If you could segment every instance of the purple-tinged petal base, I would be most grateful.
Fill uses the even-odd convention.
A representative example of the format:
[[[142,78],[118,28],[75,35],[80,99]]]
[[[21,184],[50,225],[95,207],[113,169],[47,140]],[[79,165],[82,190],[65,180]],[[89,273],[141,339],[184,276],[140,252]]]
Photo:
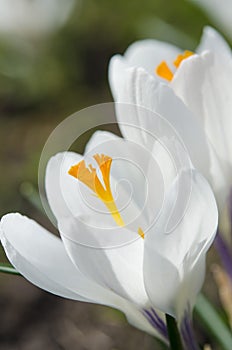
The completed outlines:
[[[153,308],[149,308],[151,309],[144,309],[143,312],[144,315],[152,326],[166,339],[168,340],[168,333],[167,328],[165,323],[159,316]]]
[[[192,322],[189,309],[185,313],[180,326],[180,331],[183,341],[186,350],[199,350],[199,347],[196,341],[195,336],[192,325]]]
[[[214,245],[221,259],[223,265],[228,275],[232,282],[232,253],[229,248],[219,231],[218,230],[214,243]]]

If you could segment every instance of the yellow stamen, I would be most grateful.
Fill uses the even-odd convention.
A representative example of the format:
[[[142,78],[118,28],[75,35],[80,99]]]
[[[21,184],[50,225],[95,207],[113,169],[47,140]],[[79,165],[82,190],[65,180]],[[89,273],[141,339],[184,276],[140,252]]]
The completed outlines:
[[[173,77],[173,73],[172,72],[165,61],[163,61],[157,66],[156,71],[157,75],[169,81],[171,81]]]
[[[183,54],[179,54],[173,62],[174,66],[177,68],[179,67],[182,61],[189,57],[193,55],[193,52],[186,50]]]
[[[145,235],[142,229],[141,228],[140,226],[138,229],[138,233],[141,237],[142,238],[144,239]]]
[[[167,64],[166,61],[163,61],[157,66],[155,71],[158,76],[166,80],[171,81],[173,78],[174,74]],[[173,66],[174,65],[176,69],[178,69],[182,61],[193,55],[194,53],[190,51],[187,50],[182,54],[177,55],[177,56],[173,62]]]

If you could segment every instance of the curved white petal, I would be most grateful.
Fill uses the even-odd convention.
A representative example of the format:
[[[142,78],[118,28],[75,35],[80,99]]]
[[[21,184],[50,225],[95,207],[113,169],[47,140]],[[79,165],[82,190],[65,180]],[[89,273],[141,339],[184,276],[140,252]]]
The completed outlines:
[[[59,224],[59,229],[68,253],[73,261],[80,270],[90,278],[104,287],[139,305],[144,306],[148,301],[143,282],[143,239],[137,233],[130,232],[125,228],[114,226],[107,229],[107,224],[105,219],[100,228],[99,225],[101,221],[98,214],[96,218],[99,222],[95,225],[93,218],[73,218],[62,220]]]
[[[151,301],[155,307],[159,308],[164,312],[169,313],[180,318],[188,305],[193,306],[196,295],[199,291],[202,285],[204,277],[205,261],[204,257],[215,236],[217,228],[218,218],[216,203],[212,192],[207,182],[200,174],[193,170],[189,170],[181,173],[179,177],[172,187],[168,195],[164,204],[164,209],[158,222],[154,227],[152,227],[145,237],[144,260],[144,277],[146,289]],[[169,213],[175,201],[175,209],[174,216],[180,220],[173,221],[173,213]],[[181,206],[187,195],[189,198],[187,207]],[[191,191],[189,191],[188,182],[190,178],[192,184]],[[178,221],[178,224],[172,225]]]
[[[67,216],[80,214],[85,212],[83,207],[81,206],[79,198],[79,189],[77,181],[68,174],[70,167],[78,163],[83,157],[77,153],[71,152],[63,152],[57,154],[50,159],[47,165],[46,172],[45,181],[45,185],[48,202],[54,215],[55,215],[56,219],[63,216],[67,217]]]
[[[183,320],[184,312],[188,311],[193,309],[196,302],[196,298],[201,289],[204,282],[205,277],[206,263],[206,253],[204,252],[197,256],[197,251],[196,249],[195,254],[191,252],[191,256],[186,256],[183,266],[184,268],[184,272],[183,277],[180,284],[177,292],[177,296],[175,302],[175,308],[177,320],[180,322]],[[201,249],[201,244],[197,248]]]
[[[114,100],[117,100],[117,98],[119,91],[124,88],[124,77],[125,71],[128,67],[128,64],[122,55],[116,55],[111,58],[111,59],[109,63],[109,70],[108,75],[109,83]]]
[[[173,62],[177,56],[181,51],[180,49],[173,45],[156,40],[151,39],[147,39],[136,42],[129,46],[124,55],[125,56],[116,55],[112,57],[109,66],[109,81],[113,96],[116,101],[118,100],[118,95],[120,91],[124,89],[125,77],[125,70],[130,67],[141,67],[146,70],[150,74],[156,76],[157,80],[162,80],[157,76],[155,72],[156,68],[161,62],[165,60],[170,67],[173,67]]]
[[[231,113],[232,115],[232,91],[231,87],[232,75],[232,61],[228,56],[218,55],[208,52],[201,55],[197,55],[183,62],[176,74],[172,83],[172,87],[176,93],[193,113],[201,124],[207,136],[211,143],[210,158],[211,167],[210,165],[208,178],[213,186],[217,196],[219,206],[222,206],[231,183],[230,177],[232,162],[232,140],[231,136],[232,124]]]
[[[2,244],[9,260],[12,264],[24,277],[37,286],[54,294],[67,298],[81,301],[98,303],[114,307],[125,313],[128,320],[131,324],[142,330],[158,337],[162,338],[160,334],[152,327],[142,314],[141,310],[131,303],[110,291],[103,288],[87,278],[75,267],[69,258],[60,239],[50,233],[34,221],[17,213],[12,213],[4,216],[1,220],[0,232]]]
[[[114,297],[110,296],[108,292],[93,283],[81,273],[73,264],[68,256],[61,240],[49,232],[34,221],[17,213],[5,215],[1,220],[1,240],[8,258],[18,271],[34,284],[53,293],[69,298],[88,301],[94,301],[111,305]]]
[[[126,81],[126,88],[120,93],[119,102],[127,102],[133,104],[131,108],[131,112],[125,113],[125,108],[122,104],[117,104],[117,116],[120,128],[123,134],[127,139],[136,140],[155,152],[155,144],[156,140],[161,141],[166,148],[165,152],[172,156],[171,159],[177,169],[180,162],[178,159],[177,143],[188,153],[192,162],[204,175],[208,174],[209,161],[208,146],[204,131],[200,124],[184,104],[175,94],[169,86],[161,84],[142,69],[132,69],[127,70]]]
[[[78,287],[78,279],[73,276],[81,275],[71,262],[66,253],[61,240],[47,231],[35,222],[22,215],[16,213],[5,215],[1,220],[1,241],[7,256],[12,265],[31,282],[41,288],[58,295],[73,299],[86,301],[86,298],[78,294],[77,290],[74,289]]]
[[[232,126],[231,116],[232,108],[232,92],[231,88],[232,70],[232,60],[226,57],[218,56],[208,52],[201,55],[194,56],[183,62],[176,74],[172,83],[172,87],[176,93],[184,102],[194,114],[204,128],[212,144],[214,144],[217,152],[220,156],[225,158],[231,162],[230,156],[232,149],[232,144],[230,132],[230,126]]]
[[[216,54],[223,55],[227,56],[231,58],[231,51],[230,47],[224,38],[214,29],[212,27],[206,26],[205,28],[204,26],[203,34],[201,38],[200,42],[197,48],[196,47],[196,51],[199,55],[205,51],[210,51],[215,53]]]
[[[93,134],[87,144],[86,143],[85,152],[83,153],[87,154],[93,150],[93,151],[98,147],[96,146],[100,146],[106,147],[101,151],[105,154],[107,154],[107,149],[108,151],[107,145],[111,142],[118,141],[122,141],[122,138],[112,133],[111,132],[98,130]]]

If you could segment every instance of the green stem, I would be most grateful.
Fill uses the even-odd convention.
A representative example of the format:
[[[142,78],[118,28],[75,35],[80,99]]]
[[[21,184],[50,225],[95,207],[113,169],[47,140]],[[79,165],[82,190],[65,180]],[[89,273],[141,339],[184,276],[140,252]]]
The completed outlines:
[[[4,273],[17,275],[21,275],[17,270],[12,267],[8,266],[0,265],[0,272]]]
[[[181,339],[179,331],[177,325],[176,320],[171,316],[167,314],[166,315],[166,321],[168,332],[170,344],[170,349],[173,350],[183,350],[183,348]]]
[[[197,299],[197,302],[195,306],[195,312],[197,317],[208,330],[209,332],[215,339],[220,345],[220,349],[227,350],[232,350],[232,333],[223,321],[218,313],[212,305],[203,294],[200,294]]]

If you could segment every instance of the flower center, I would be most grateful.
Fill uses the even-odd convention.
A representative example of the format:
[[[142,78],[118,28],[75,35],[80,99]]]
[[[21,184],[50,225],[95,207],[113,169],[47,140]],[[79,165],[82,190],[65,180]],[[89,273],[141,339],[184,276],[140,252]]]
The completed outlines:
[[[163,61],[157,66],[155,71],[158,76],[166,80],[171,81],[173,78],[174,74],[166,62],[167,61]],[[182,61],[193,55],[194,53],[190,51],[186,50],[183,54],[179,54],[173,62],[173,66],[174,65],[176,69],[178,69]]]
[[[90,163],[87,167],[84,160],[82,160],[77,164],[71,167],[68,172],[69,174],[77,179],[87,186],[105,205],[111,214],[117,225],[122,227],[126,225],[125,224],[119,212],[113,197],[111,189],[110,178],[110,173],[112,161],[112,158],[103,154],[95,154],[93,157],[97,163],[97,164],[102,175],[102,182],[98,177],[96,169]],[[141,228],[139,226],[138,233],[144,239],[144,234]]]

